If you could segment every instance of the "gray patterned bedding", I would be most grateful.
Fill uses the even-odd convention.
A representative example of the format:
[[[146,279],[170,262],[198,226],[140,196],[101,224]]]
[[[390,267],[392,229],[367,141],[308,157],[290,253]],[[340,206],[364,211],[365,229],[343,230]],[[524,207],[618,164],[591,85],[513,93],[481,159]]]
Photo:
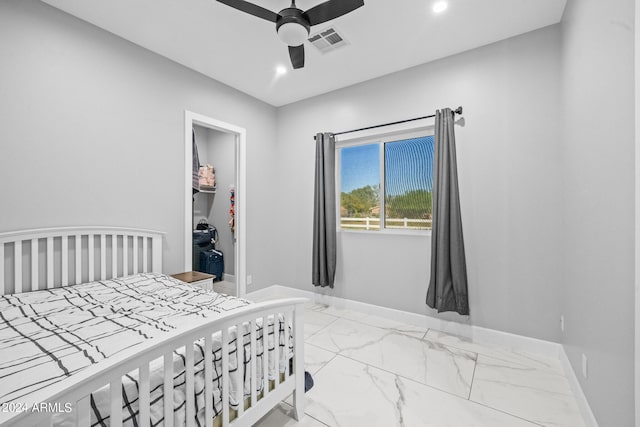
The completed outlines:
[[[215,318],[251,303],[246,300],[200,289],[161,274],[139,274],[133,276],[35,292],[0,296],[0,404],[18,404],[29,394],[53,384],[113,355],[179,328],[187,328],[190,322],[204,318]],[[151,363],[151,426],[163,424],[163,361],[159,359]],[[185,384],[184,353],[174,351],[174,419],[178,426],[184,423]],[[138,412],[138,373],[134,371],[123,378],[123,425],[136,425],[135,418]],[[204,342],[195,342],[194,347],[197,423],[203,426],[204,396]],[[109,425],[109,390],[107,386],[91,395],[92,426]],[[216,414],[221,410],[221,333],[213,335],[214,385],[214,407]],[[237,377],[236,332],[234,327],[229,334],[230,368],[230,404],[234,409],[238,406],[234,393],[242,381]],[[289,350],[285,356],[283,349],[285,325],[282,316],[278,320],[280,352],[279,371],[283,372],[285,363],[292,354],[293,340],[289,340]],[[274,335],[273,318],[270,318],[268,328],[269,379],[275,378],[274,357]],[[258,379],[262,377],[263,337],[262,323],[259,319],[256,323]],[[245,351],[245,370],[249,364],[249,327],[246,323],[242,332]],[[59,414],[55,424],[63,425],[74,419],[72,414]],[[243,388],[245,396],[251,395],[247,378]],[[289,324],[286,331],[292,336]],[[258,391],[262,389],[263,384],[258,384]]]

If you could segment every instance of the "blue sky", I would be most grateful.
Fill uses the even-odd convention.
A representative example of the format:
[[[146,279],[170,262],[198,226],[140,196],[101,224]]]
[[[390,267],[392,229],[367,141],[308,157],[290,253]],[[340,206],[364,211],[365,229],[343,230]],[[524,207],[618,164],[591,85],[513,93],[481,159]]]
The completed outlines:
[[[342,148],[341,153],[341,192],[348,193],[355,189],[370,185],[376,186],[380,184],[379,150],[379,146],[375,144]]]
[[[385,186],[388,194],[401,194],[406,191],[420,189],[432,189],[433,141],[433,136],[423,137],[398,141],[386,144],[385,149],[385,159],[386,177]],[[375,186],[380,184],[379,157],[379,148],[377,144],[341,148],[341,192],[347,192],[369,185]]]

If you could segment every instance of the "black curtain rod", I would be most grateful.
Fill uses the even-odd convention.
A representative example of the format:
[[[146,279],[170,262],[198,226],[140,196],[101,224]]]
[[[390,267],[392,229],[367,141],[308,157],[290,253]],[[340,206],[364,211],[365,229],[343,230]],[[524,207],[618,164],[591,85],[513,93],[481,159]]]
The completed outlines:
[[[337,133],[333,133],[334,136],[351,133],[361,131],[382,127],[399,124],[405,123],[413,121],[431,118],[435,117],[435,113],[431,115],[403,120],[394,122],[377,125],[346,131],[339,132]],[[455,114],[462,114],[464,109],[460,106],[452,112]],[[314,140],[317,138],[314,136]]]

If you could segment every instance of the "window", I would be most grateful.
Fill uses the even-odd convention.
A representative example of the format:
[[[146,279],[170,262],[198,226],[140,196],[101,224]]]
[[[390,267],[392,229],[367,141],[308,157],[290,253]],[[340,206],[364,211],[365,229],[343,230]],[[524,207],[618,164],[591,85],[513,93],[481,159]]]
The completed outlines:
[[[376,141],[359,145],[346,145],[338,149],[340,172],[340,229],[378,231],[391,229],[412,230],[430,230],[432,225],[432,214],[433,136],[420,136],[413,138]]]

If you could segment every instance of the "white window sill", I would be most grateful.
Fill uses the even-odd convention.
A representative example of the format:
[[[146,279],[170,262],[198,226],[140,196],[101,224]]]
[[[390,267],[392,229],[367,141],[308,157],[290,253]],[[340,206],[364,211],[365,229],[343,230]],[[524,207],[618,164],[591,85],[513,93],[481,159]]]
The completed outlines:
[[[432,234],[432,230],[417,230],[395,229],[373,230],[363,230],[343,229],[338,226],[337,231],[339,233],[356,234],[360,234],[380,236],[396,236],[398,235],[405,236],[430,237]]]

